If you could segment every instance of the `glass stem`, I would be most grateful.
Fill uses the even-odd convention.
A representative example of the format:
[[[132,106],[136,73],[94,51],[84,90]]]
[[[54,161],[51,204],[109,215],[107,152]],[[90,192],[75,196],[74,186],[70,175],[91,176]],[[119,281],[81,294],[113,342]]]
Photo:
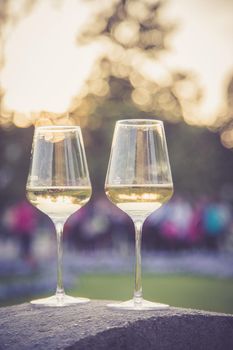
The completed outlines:
[[[142,232],[142,228],[143,222],[139,221],[135,221],[134,223],[135,227],[135,260],[136,258],[135,267],[135,280],[134,295],[133,299],[135,303],[140,304],[141,304],[143,299],[142,296],[142,288],[141,269],[141,246]]]
[[[65,294],[63,284],[62,270],[63,250],[63,224],[59,222],[55,223],[57,239],[57,283],[56,296],[60,298],[62,298],[64,295]]]

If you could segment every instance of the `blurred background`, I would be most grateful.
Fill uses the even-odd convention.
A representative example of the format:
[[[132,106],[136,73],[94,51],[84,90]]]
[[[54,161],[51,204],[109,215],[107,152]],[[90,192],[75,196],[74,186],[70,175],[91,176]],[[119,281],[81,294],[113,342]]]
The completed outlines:
[[[102,0],[45,0],[0,0],[0,7],[0,305],[6,305],[23,302],[53,292],[56,282],[56,247],[55,230],[49,218],[30,205],[26,200],[25,191],[34,125],[81,125],[93,189],[92,199],[87,205],[68,219],[64,234],[64,275],[65,285],[70,294],[102,299],[130,299],[133,288],[134,238],[133,224],[127,216],[108,201],[104,193],[104,182],[115,123],[118,119],[151,118],[164,120],[175,191],[169,203],[150,216],[145,222],[143,232],[143,285],[146,298],[178,306],[233,313],[233,152],[233,24],[233,0],[163,0]]]

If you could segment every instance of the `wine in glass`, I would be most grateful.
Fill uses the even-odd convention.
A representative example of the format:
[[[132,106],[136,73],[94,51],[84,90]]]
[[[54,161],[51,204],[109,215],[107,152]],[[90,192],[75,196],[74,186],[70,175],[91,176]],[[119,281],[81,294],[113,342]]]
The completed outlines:
[[[45,306],[64,306],[68,305],[89,302],[88,298],[76,298],[66,295],[63,287],[62,270],[62,256],[63,254],[62,241],[63,230],[64,224],[68,217],[88,202],[91,195],[91,186],[80,127],[76,126],[42,126],[35,128],[32,150],[31,163],[26,190],[28,199],[32,204],[51,218],[56,228],[57,242],[57,286],[55,295],[50,297],[31,301],[31,304]]]
[[[135,253],[136,257],[135,272],[135,285],[133,299],[125,302],[111,304],[107,305],[111,308],[133,310],[145,310],[164,309],[169,307],[165,304],[151,302],[143,299],[142,293],[141,272],[141,245],[142,225],[145,220],[151,213],[159,208],[170,199],[173,193],[173,186],[168,154],[164,129],[162,122],[157,120],[135,119],[118,121],[115,128],[105,186],[106,195],[114,204],[130,216],[134,223],[135,227]]]

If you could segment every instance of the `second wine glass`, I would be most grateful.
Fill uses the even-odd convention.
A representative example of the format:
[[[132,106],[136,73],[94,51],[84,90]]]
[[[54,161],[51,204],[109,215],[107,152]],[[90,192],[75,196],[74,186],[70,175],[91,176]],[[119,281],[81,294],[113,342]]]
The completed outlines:
[[[145,310],[164,309],[169,307],[165,304],[151,302],[143,299],[142,293],[141,272],[141,245],[142,225],[147,216],[157,209],[163,204],[169,200],[173,192],[173,186],[165,135],[162,121],[138,119],[117,121],[115,129],[105,186],[106,194],[111,201],[130,216],[134,223],[135,227],[135,253],[136,257],[135,272],[135,285],[133,299],[124,302],[107,305],[111,308],[133,310]]]
[[[63,226],[68,217],[83,206],[89,199],[91,195],[91,186],[83,143],[80,126],[43,126],[36,128],[33,141],[31,163],[27,184],[27,197],[32,204],[51,218],[56,228],[57,240],[57,286],[55,295],[50,297],[31,301],[31,304],[45,306],[65,306],[73,304],[85,303],[90,300],[86,298],[76,298],[66,295],[63,287],[62,268],[62,260],[63,250],[62,246]]]

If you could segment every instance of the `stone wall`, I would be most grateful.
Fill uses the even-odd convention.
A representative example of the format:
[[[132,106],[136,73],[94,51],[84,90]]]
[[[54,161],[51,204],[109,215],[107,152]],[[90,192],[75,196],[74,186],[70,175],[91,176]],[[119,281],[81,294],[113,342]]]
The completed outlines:
[[[121,350],[128,349],[136,350],[140,349],[145,350],[186,350],[209,350],[233,350],[233,315],[221,314],[188,309],[172,308],[162,311],[133,312],[125,311],[113,311],[106,308],[106,301],[93,301],[85,305],[72,306],[64,308],[35,308],[29,304],[0,308],[0,349],[20,350],[39,349],[48,350],[52,349],[99,350]]]

